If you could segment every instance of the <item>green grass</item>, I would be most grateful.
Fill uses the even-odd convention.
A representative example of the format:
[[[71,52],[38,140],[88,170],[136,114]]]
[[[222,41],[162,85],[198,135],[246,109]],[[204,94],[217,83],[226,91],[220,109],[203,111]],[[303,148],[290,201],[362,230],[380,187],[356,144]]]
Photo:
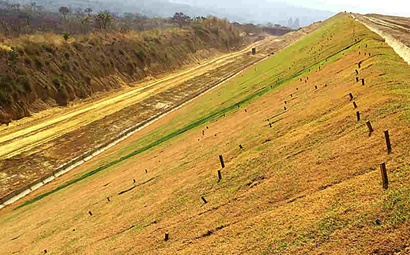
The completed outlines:
[[[392,190],[390,191],[384,200],[382,210],[388,215],[387,220],[388,225],[397,226],[409,220],[410,218],[410,188],[404,188],[406,189]]]
[[[303,75],[307,74],[312,70],[325,62],[329,63],[342,57],[344,53],[357,46],[362,41],[352,42],[351,38],[345,34],[335,35],[337,43],[330,41],[323,41],[322,35],[333,29],[349,29],[353,21],[350,17],[341,19],[337,16],[324,23],[322,27],[273,56],[260,63],[250,70],[246,71],[243,75],[229,81],[219,88],[199,99],[187,115],[181,114],[153,132],[130,144],[117,152],[118,158],[108,163],[82,175],[52,190],[22,204],[17,209],[29,205],[50,195],[118,164],[128,159],[165,143],[187,132],[205,124],[218,119],[231,112],[237,111],[239,105],[243,105],[260,97],[270,91],[274,90]],[[323,45],[324,49],[313,58],[309,48],[313,45]],[[363,34],[362,38],[369,38],[373,34]],[[208,107],[211,100],[213,107]]]

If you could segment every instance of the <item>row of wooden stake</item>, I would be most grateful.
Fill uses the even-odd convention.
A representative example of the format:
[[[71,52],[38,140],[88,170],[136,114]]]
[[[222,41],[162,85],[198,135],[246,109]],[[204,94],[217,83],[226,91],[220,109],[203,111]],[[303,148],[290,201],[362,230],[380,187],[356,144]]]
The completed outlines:
[[[383,189],[388,189],[388,183],[389,185],[388,179],[387,170],[385,162],[382,162],[380,165],[381,175],[382,177]],[[389,132],[388,130],[385,130],[384,133],[386,144],[387,149],[387,153],[390,154],[392,150],[392,149]],[[366,121],[366,125],[369,131],[369,137],[374,131],[370,121]],[[360,121],[361,117],[359,111],[356,111],[356,115],[357,121]],[[349,93],[350,100],[353,100],[354,98],[352,93]],[[366,85],[363,77],[361,80],[362,86]],[[357,105],[355,101],[353,101],[354,110],[355,109],[357,109]],[[357,67],[361,68],[361,63],[359,62]],[[358,70],[356,69],[355,71],[357,76],[359,74]],[[356,82],[359,82],[359,77],[356,77]]]

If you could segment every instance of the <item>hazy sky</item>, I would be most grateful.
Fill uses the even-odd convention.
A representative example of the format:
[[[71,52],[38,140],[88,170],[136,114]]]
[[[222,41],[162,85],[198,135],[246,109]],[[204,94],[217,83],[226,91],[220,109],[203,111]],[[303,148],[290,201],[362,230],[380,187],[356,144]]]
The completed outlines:
[[[296,5],[312,8],[331,11],[336,12],[344,11],[366,13],[379,13],[397,15],[406,16],[410,16],[410,0],[282,0],[284,2],[293,3],[291,4]],[[281,0],[268,0],[266,1],[273,2],[277,2]]]

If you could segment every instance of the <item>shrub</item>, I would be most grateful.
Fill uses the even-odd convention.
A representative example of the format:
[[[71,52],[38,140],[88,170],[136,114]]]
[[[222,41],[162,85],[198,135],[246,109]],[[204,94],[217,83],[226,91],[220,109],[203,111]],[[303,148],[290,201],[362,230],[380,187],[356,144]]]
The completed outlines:
[[[70,34],[68,33],[64,33],[63,35],[63,39],[66,41],[68,41],[70,38]]]
[[[35,55],[34,60],[34,62],[37,69],[42,69],[44,66],[43,62],[37,57]]]
[[[66,61],[65,60],[62,64],[62,69],[67,72],[70,72],[71,70],[70,63]]]
[[[29,66],[29,68],[32,64],[32,60],[29,58],[24,58],[24,61],[25,65]]]
[[[21,92],[31,92],[32,90],[31,86],[30,81],[26,76],[20,76],[16,79],[16,83],[17,87],[20,91]]]

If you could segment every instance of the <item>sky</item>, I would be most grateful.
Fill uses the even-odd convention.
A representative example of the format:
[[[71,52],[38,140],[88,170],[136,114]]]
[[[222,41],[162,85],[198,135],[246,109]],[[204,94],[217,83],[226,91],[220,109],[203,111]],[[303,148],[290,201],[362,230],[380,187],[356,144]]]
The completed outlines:
[[[362,13],[375,13],[395,15],[404,16],[410,17],[410,0],[281,0],[281,1],[290,3],[296,6],[300,6],[322,10],[328,10],[334,12],[339,12],[344,11]],[[280,0],[266,0],[272,2],[277,2]]]

